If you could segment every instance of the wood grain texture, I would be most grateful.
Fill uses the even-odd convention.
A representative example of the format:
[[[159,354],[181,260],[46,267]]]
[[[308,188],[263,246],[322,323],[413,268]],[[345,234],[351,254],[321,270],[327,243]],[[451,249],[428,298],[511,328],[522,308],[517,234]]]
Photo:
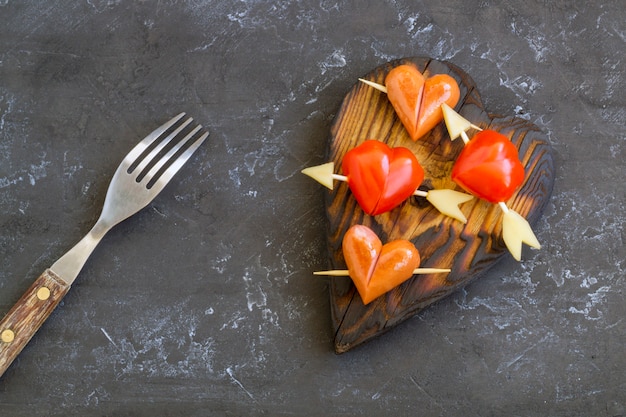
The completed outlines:
[[[5,341],[0,339],[0,377],[26,345],[70,289],[69,285],[48,268],[42,275],[38,277],[28,290],[21,297],[0,323],[0,333],[12,335]]]
[[[452,273],[415,276],[365,307],[349,278],[333,277],[330,284],[331,312],[335,335],[335,349],[337,353],[345,352],[362,343],[381,334],[414,315],[432,303],[450,294],[483,274],[503,256],[509,256],[501,236],[501,209],[496,205],[475,199],[460,206],[469,221],[465,225],[441,214],[423,198],[415,197],[389,212],[373,217],[362,212],[346,183],[341,183],[326,194],[326,210],[329,221],[328,240],[330,269],[346,269],[340,244],[347,229],[354,224],[363,224],[373,229],[384,242],[399,239],[410,239],[419,250],[423,260],[422,267],[450,268]],[[445,125],[441,123],[419,141],[412,141],[397,117],[385,94],[362,83],[357,83],[347,94],[332,125],[329,144],[329,161],[334,161],[336,173],[341,173],[341,162],[345,153],[368,139],[380,140],[393,147],[402,146],[412,150],[425,170],[425,180],[421,189],[461,189],[449,178],[452,167],[464,144],[460,139],[453,142],[449,139]],[[455,110],[476,125],[502,132],[517,146],[526,174],[524,183],[506,204],[524,217],[532,224],[537,221],[551,194],[554,180],[554,166],[551,148],[544,134],[534,125],[523,119],[489,115],[484,109],[474,82],[467,74],[453,64],[422,57],[413,57],[390,62],[362,77],[382,84],[389,69],[410,61],[426,74],[447,73],[458,81],[462,96]]]

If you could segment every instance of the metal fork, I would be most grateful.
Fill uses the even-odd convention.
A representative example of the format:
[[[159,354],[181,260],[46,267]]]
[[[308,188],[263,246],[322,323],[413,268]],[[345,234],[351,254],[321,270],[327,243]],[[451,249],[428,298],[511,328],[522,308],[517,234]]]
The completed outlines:
[[[181,113],[155,130],[132,149],[118,167],[110,183],[100,217],[86,236],[42,274],[21,297],[0,323],[0,377],[18,355],[68,291],[88,258],[101,239],[111,228],[148,205],[162,190],[208,136],[199,125],[191,129],[192,118],[185,118],[185,113]]]

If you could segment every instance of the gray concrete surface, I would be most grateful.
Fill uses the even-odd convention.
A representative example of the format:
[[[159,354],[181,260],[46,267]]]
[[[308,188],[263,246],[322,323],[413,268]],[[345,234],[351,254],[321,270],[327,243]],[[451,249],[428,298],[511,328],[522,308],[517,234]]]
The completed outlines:
[[[119,161],[140,138],[177,112],[187,111],[210,129],[210,140],[158,199],[143,212],[114,229],[99,246],[65,300],[0,381],[0,414],[8,416],[193,416],[218,415],[325,416],[388,415],[457,416],[626,416],[626,310],[625,303],[626,109],[625,98],[626,10],[622,1],[361,1],[32,1],[3,0],[0,6],[0,315],[4,314],[36,277],[87,232],[99,214],[108,183]],[[489,112],[525,117],[545,130],[555,150],[557,173],[554,195],[536,231],[545,248],[526,252],[523,264],[507,259],[480,280],[363,347],[340,356],[333,354],[327,280],[310,274],[326,267],[322,189],[298,171],[323,162],[329,126],[344,94],[360,75],[391,59],[424,54],[455,63],[474,77]]]

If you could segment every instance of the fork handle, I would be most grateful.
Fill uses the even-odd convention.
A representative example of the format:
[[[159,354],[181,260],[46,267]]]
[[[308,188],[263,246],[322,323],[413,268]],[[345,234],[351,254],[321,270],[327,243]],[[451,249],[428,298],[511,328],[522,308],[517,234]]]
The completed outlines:
[[[70,289],[70,285],[57,276],[52,270],[46,269],[23,295],[0,322],[0,377],[26,345]]]

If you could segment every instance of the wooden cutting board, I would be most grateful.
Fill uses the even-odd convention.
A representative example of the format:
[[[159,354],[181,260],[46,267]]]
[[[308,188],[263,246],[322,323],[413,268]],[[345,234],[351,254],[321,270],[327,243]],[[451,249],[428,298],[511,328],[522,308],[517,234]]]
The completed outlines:
[[[334,344],[337,353],[343,353],[383,333],[418,313],[427,306],[459,289],[485,273],[499,260],[510,256],[501,237],[501,209],[496,205],[476,199],[463,204],[461,208],[468,220],[467,225],[442,215],[423,198],[413,197],[392,211],[376,216],[369,216],[362,211],[346,183],[342,181],[327,193],[325,202],[328,221],[328,242],[330,269],[346,269],[341,247],[343,236],[350,226],[357,224],[366,225],[376,232],[384,243],[397,239],[409,239],[416,245],[422,257],[422,267],[451,268],[450,274],[417,275],[365,306],[349,277],[332,277],[330,283],[331,311],[335,335]],[[331,127],[328,160],[335,162],[335,173],[341,173],[341,162],[345,153],[368,139],[380,140],[392,147],[403,146],[412,150],[425,171],[425,180],[421,189],[461,189],[449,178],[452,167],[464,145],[462,139],[451,142],[443,121],[424,137],[415,142],[411,140],[395,113],[385,94],[358,81],[344,99]],[[551,194],[554,180],[554,165],[552,151],[545,135],[534,125],[523,119],[490,115],[484,109],[477,89],[471,77],[453,64],[424,57],[413,57],[392,61],[361,77],[382,84],[389,69],[401,64],[411,62],[425,75],[441,73],[449,74],[458,81],[462,96],[455,110],[475,125],[499,131],[509,137],[517,147],[526,172],[525,182],[507,203],[508,207],[522,215],[532,224],[536,223]]]

